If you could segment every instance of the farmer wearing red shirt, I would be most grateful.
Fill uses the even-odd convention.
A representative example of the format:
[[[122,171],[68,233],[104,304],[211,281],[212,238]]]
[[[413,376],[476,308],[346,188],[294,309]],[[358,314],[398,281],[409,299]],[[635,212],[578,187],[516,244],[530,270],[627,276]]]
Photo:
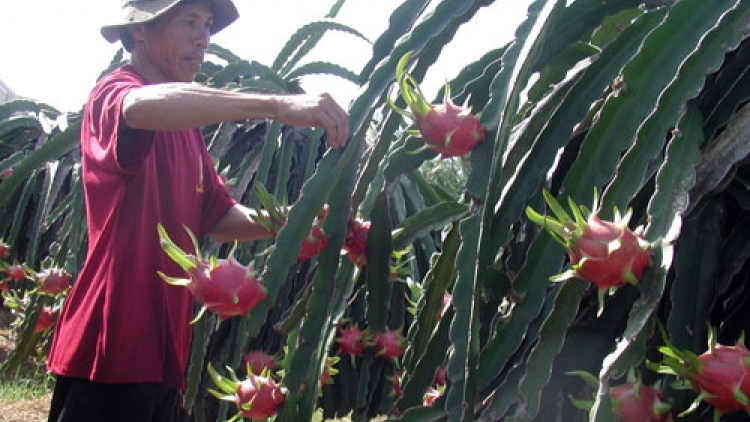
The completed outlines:
[[[160,222],[178,245],[189,251],[192,245],[184,226],[199,236],[207,235],[219,241],[254,240],[270,234],[253,221],[250,210],[236,202],[225,189],[208,154],[199,127],[210,124],[258,118],[275,119],[290,126],[325,128],[330,148],[343,147],[349,135],[348,116],[328,95],[257,95],[218,90],[191,83],[200,66],[211,35],[233,22],[239,16],[231,0],[123,0],[121,21],[101,28],[103,36],[112,43],[120,40],[130,53],[130,63],[104,76],[93,89],[85,106],[81,134],[81,152],[88,230],[87,259],[61,313],[49,356],[48,369],[58,376],[48,421],[56,422],[121,421],[136,422],[185,421],[181,398],[189,349],[193,299],[188,290],[165,283],[156,271],[179,276],[181,270],[160,248],[157,227]]]

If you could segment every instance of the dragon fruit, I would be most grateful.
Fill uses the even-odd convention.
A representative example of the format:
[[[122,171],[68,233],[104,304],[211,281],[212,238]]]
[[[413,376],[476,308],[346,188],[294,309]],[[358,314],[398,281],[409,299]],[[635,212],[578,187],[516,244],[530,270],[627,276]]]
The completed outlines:
[[[400,331],[396,330],[388,330],[385,332],[376,334],[374,339],[377,351],[377,355],[390,359],[398,359],[404,351],[406,346],[406,341]]]
[[[297,258],[297,262],[302,263],[320,254],[324,250],[325,250],[328,244],[328,238],[325,234],[321,226],[313,225],[309,234],[302,242],[300,246],[300,250]]]
[[[731,412],[744,411],[750,414],[750,353],[744,344],[744,336],[740,338],[735,345],[723,345],[717,343],[715,332],[712,327],[709,331],[709,350],[698,356],[691,352],[678,349],[667,340],[663,334],[666,345],[660,348],[665,357],[662,362],[651,365],[652,369],[660,373],[675,375],[686,381],[698,395],[691,410],[702,400],[714,407],[717,421],[720,415]]]
[[[606,221],[599,218],[595,199],[595,207],[593,212],[584,207],[579,207],[569,198],[569,204],[574,217],[570,217],[555,198],[546,189],[543,193],[548,205],[557,218],[540,215],[528,206],[526,213],[531,221],[541,226],[556,240],[564,246],[570,260],[570,270],[552,277],[551,281],[563,281],[575,277],[594,283],[599,291],[599,312],[602,313],[605,294],[627,283],[637,284],[645,268],[650,265],[651,245],[644,239],[641,226],[632,232],[628,227],[632,213],[632,209],[623,217],[616,208],[614,221]]]
[[[40,293],[46,294],[52,296],[58,295],[68,289],[71,283],[71,277],[64,269],[56,268],[51,268],[38,272],[36,275],[37,283],[39,284],[38,289]]]
[[[371,223],[357,218],[350,218],[347,225],[347,229],[344,244],[342,248],[347,254],[350,259],[354,264],[359,266],[366,265],[367,261],[367,239]]]
[[[396,74],[396,79],[401,91],[401,96],[408,107],[410,111],[397,107],[394,102],[389,100],[390,107],[395,111],[416,121],[419,131],[425,142],[425,146],[440,154],[443,159],[456,156],[461,156],[470,152],[484,140],[485,132],[477,116],[473,115],[467,104],[460,106],[455,105],[450,98],[450,85],[445,85],[443,104],[428,104],[416,80],[404,69],[412,53],[406,53],[397,65]]]
[[[230,379],[217,373],[209,362],[208,371],[214,383],[220,390],[208,389],[209,393],[222,400],[236,403],[238,413],[227,422],[233,422],[243,417],[256,421],[263,421],[276,415],[278,408],[284,402],[286,389],[280,386],[270,375],[267,369],[260,375],[250,373],[244,380],[239,380],[232,368],[227,368],[230,373]]]
[[[432,385],[434,387],[443,386],[446,384],[447,370],[447,365],[443,365],[436,370],[433,380]]]
[[[673,420],[671,410],[672,406],[667,401],[663,394],[658,390],[640,383],[633,384],[624,384],[610,388],[609,392],[612,400],[612,408],[619,422],[670,422]]]
[[[233,256],[235,249],[233,247],[226,259],[217,259],[213,257],[209,260],[205,260],[201,257],[197,241],[192,233],[188,230],[189,235],[193,241],[196,255],[188,255],[172,242],[162,225],[158,225],[159,234],[164,251],[189,274],[189,278],[176,278],[168,276],[161,272],[157,273],[169,284],[187,287],[196,299],[203,307],[193,322],[197,321],[202,315],[205,310],[215,313],[221,320],[238,315],[246,315],[266,297],[266,289],[253,271],[252,267],[240,264]]]
[[[265,369],[272,371],[276,369],[277,363],[274,357],[266,352],[259,350],[253,350],[245,354],[243,361],[248,369],[248,373],[252,373],[259,376]]]
[[[657,387],[644,385],[635,370],[630,369],[626,383],[608,388],[614,415],[617,422],[672,422],[672,406]],[[590,386],[595,389],[599,389],[599,379],[586,371],[575,371],[567,374],[572,375],[577,375]],[[585,410],[590,411],[595,401],[571,398],[575,406]]]
[[[34,332],[37,333],[41,333],[46,331],[54,326],[55,316],[55,312],[52,308],[48,306],[44,306],[41,311],[37,318],[35,325]]]
[[[364,351],[371,343],[370,337],[366,331],[362,331],[356,326],[353,325],[349,327],[340,329],[340,335],[336,340],[339,345],[340,351],[349,355],[353,358],[353,357],[362,355]]]
[[[11,281],[22,281],[26,279],[28,272],[23,264],[14,264],[9,266],[3,270]]]
[[[265,228],[275,237],[282,227],[286,224],[288,216],[288,209],[280,204],[260,183],[256,183],[254,189],[261,204],[267,213],[257,210],[254,218],[257,223]],[[324,206],[318,213],[314,219],[309,233],[301,242],[297,258],[297,263],[303,263],[320,254],[328,246],[328,237],[323,228],[323,222],[328,210],[328,206],[324,204]]]

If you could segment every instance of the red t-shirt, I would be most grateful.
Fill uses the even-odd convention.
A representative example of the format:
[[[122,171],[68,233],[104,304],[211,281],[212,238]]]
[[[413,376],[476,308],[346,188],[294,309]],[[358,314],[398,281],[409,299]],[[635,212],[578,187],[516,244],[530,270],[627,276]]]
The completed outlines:
[[[88,247],[86,260],[75,284],[67,297],[55,331],[48,362],[48,369],[58,375],[84,378],[103,383],[155,382],[183,389],[191,332],[189,322],[193,316],[193,299],[187,288],[168,285],[156,272],[161,271],[171,276],[185,277],[185,273],[160,247],[156,225],[162,223],[170,237],[186,252],[193,253],[193,246],[184,226],[200,237],[213,228],[235,203],[216,173],[199,129],[169,132],[140,131],[127,128],[121,114],[122,100],[127,92],[146,83],[131,66],[124,66],[103,77],[93,90],[85,107],[81,132],[82,176],[84,185],[88,230]]]

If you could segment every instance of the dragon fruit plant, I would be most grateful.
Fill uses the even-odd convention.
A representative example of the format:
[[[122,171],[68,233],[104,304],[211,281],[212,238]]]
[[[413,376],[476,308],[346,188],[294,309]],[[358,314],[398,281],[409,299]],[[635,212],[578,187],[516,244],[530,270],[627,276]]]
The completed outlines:
[[[680,350],[670,343],[662,328],[662,336],[666,344],[659,348],[665,358],[659,363],[649,363],[650,368],[659,373],[676,376],[682,383],[681,388],[692,388],[698,395],[690,408],[683,412],[682,415],[690,413],[703,401],[714,408],[714,421],[718,421],[723,414],[732,412],[743,411],[750,415],[750,353],[744,343],[744,333],[735,345],[725,345],[717,343],[715,330],[710,327],[709,331],[708,350],[700,355],[684,350]]]
[[[158,230],[162,248],[179,266],[189,274],[189,278],[177,278],[168,276],[161,272],[157,272],[166,282],[173,285],[187,287],[196,299],[203,307],[192,323],[196,322],[203,314],[207,310],[217,315],[220,320],[239,315],[246,315],[266,297],[266,289],[251,267],[240,264],[233,256],[236,249],[236,243],[225,260],[212,257],[206,261],[201,255],[197,240],[190,230],[186,229],[194,244],[195,255],[188,255],[170,239],[163,226],[159,225]]]
[[[226,422],[233,422],[245,418],[255,421],[264,421],[276,415],[278,408],[284,403],[286,389],[278,384],[271,376],[269,369],[265,369],[260,375],[256,375],[248,368],[247,372],[248,376],[244,380],[240,380],[231,368],[227,368],[230,374],[229,378],[220,375],[209,362],[208,371],[210,376],[218,390],[208,388],[209,393],[221,400],[235,403],[239,412]]]
[[[610,387],[608,393],[611,400],[615,420],[619,422],[673,422],[672,406],[661,391],[653,386],[648,386],[642,383],[640,378],[632,369],[628,375],[628,380],[623,384]],[[591,374],[583,371],[576,371],[568,374],[578,376],[595,389],[599,388],[599,380]],[[572,399],[574,405],[582,409],[590,410],[594,403],[593,400]]]
[[[614,221],[603,220],[598,216],[597,195],[595,195],[593,212],[569,199],[569,207],[573,214],[572,218],[546,189],[543,195],[554,216],[541,215],[528,206],[525,213],[531,221],[541,226],[566,249],[570,262],[570,269],[549,279],[558,282],[576,277],[592,283],[599,289],[599,315],[603,310],[605,294],[610,293],[627,283],[637,284],[645,268],[650,265],[651,244],[642,235],[643,227],[638,227],[634,232],[627,227],[633,211],[629,209],[625,216],[621,216],[616,207]]]
[[[463,106],[456,106],[450,98],[450,85],[445,85],[443,104],[428,104],[416,80],[405,69],[412,53],[408,52],[402,57],[397,65],[396,72],[396,80],[401,91],[401,95],[409,110],[402,109],[389,99],[389,106],[395,111],[415,121],[419,127],[419,131],[425,142],[425,146],[440,154],[443,159],[456,156],[461,156],[470,152],[484,140],[485,132],[477,116],[473,115],[467,101]]]

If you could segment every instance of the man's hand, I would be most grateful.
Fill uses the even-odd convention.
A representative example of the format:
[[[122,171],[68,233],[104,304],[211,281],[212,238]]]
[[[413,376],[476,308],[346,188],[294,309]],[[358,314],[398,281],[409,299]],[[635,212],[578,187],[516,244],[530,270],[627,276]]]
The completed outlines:
[[[335,149],[345,145],[349,137],[349,117],[346,111],[339,106],[328,93],[317,95],[302,94],[298,95],[279,96],[280,103],[276,113],[275,119],[290,126],[303,127],[320,127],[326,131],[328,146]]]

